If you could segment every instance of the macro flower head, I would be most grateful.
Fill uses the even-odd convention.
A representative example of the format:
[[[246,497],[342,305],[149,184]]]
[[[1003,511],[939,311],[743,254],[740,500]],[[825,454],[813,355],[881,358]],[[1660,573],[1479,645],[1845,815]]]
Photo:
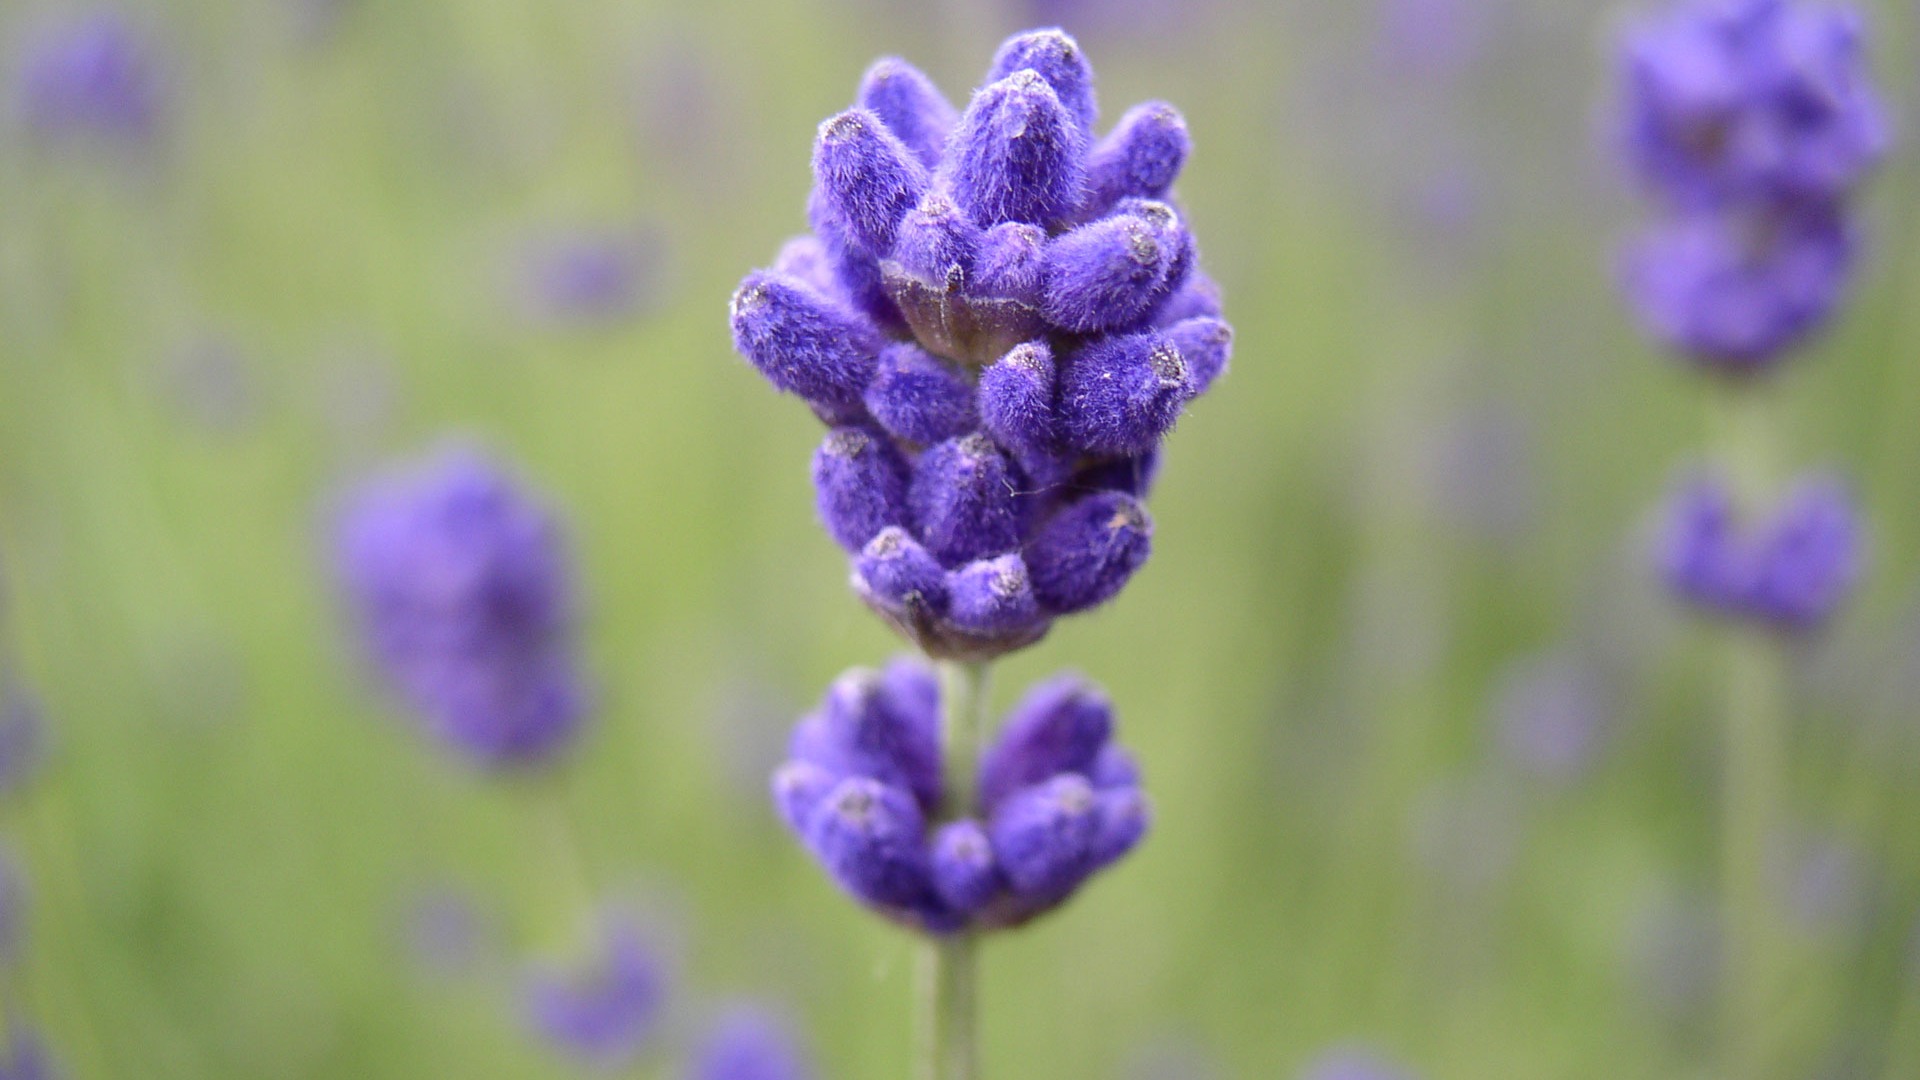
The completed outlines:
[[[1742,517],[1726,484],[1715,474],[1701,473],[1684,480],[1669,501],[1659,553],[1660,570],[1670,592],[1694,606],[1719,615],[1749,620],[1790,632],[1813,630],[1826,623],[1853,590],[1865,563],[1863,530],[1850,488],[1832,476],[1817,475],[1803,479],[1764,516]]]
[[[1888,118],[1867,77],[1860,16],[1851,7],[1786,0],[1692,0],[1659,17],[1644,19],[1631,30],[1624,44],[1621,120],[1628,159],[1642,181],[1674,204],[1715,202],[1731,196],[1826,202],[1846,196],[1883,156],[1889,141]]]
[[[868,906],[903,923],[935,934],[1018,926],[1060,905],[1094,874],[1119,860],[1144,837],[1151,816],[1133,757],[1112,741],[1113,710],[1101,691],[1077,676],[1059,675],[1036,686],[1010,711],[982,756],[973,793],[947,791],[940,740],[940,686],[931,668],[916,660],[899,657],[882,670],[854,669],[835,682],[817,710],[801,721],[791,739],[790,758],[773,776],[773,797],[784,820],[839,885]],[[951,816],[946,808],[970,803],[980,808],[977,816]]]
[[[334,537],[337,574],[366,650],[382,677],[438,738],[483,768],[543,763],[571,742],[585,714],[586,691],[576,667],[571,567],[558,523],[551,511],[502,465],[474,447],[456,446],[369,482],[349,497],[337,518]]]
[[[1144,506],[1163,436],[1226,368],[1233,337],[1171,189],[1190,149],[1186,124],[1173,107],[1154,101],[1131,109],[1099,135],[1093,73],[1077,42],[1060,30],[1040,30],[1009,38],[965,109],[955,109],[922,73],[899,59],[882,59],[867,72],[852,108],[823,122],[816,140],[809,234],[789,241],[770,268],[748,275],[730,304],[735,347],[779,389],[801,397],[830,429],[812,465],[821,519],[854,560],[854,588],[877,613],[932,657],[984,659],[1033,643],[1059,618],[1112,599],[1149,555],[1153,526]]]

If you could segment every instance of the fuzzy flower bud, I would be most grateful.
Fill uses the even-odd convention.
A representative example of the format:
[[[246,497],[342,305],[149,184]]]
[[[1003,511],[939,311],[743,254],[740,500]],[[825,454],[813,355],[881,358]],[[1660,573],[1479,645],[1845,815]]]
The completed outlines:
[[[1184,119],[1173,106],[1158,101],[1139,104],[1128,111],[1114,128],[1092,151],[1088,162],[1087,197],[1088,216],[1099,216],[1125,198],[1161,199],[1169,192],[1191,150],[1191,141]]]
[[[1120,455],[1139,453],[1152,448],[1173,425],[1193,390],[1191,375],[1178,349],[1161,333],[1151,332],[1096,340],[1068,358],[1060,374],[1059,417],[1064,442],[1086,453]]]
[[[906,503],[907,465],[888,439],[861,429],[848,427],[832,430],[816,452],[812,468],[819,515],[829,534],[849,552],[859,552],[882,530],[902,518]]]
[[[909,63],[893,56],[875,62],[864,75],[858,93],[858,104],[878,117],[898,140],[911,149],[923,166],[930,170],[938,165],[948,137],[958,118],[956,111],[927,76]]]
[[[902,217],[919,201],[929,185],[926,170],[912,151],[889,131],[878,115],[855,108],[822,123],[814,151],[814,172],[825,202],[856,243],[872,253],[891,250]]]
[[[1690,604],[1720,615],[1749,620],[1789,632],[1814,630],[1825,623],[1851,592],[1864,562],[1862,531],[1852,498],[1845,486],[1829,476],[1804,479],[1764,519],[1743,518],[1722,481],[1707,473],[1690,478],[1671,498],[1659,555],[1661,573],[1670,591]]]
[[[957,203],[983,228],[1013,220],[1048,226],[1065,218],[1082,202],[1086,137],[1084,125],[1062,104],[1053,87],[1031,69],[1021,69],[978,91],[958,124],[949,151],[950,180]]]

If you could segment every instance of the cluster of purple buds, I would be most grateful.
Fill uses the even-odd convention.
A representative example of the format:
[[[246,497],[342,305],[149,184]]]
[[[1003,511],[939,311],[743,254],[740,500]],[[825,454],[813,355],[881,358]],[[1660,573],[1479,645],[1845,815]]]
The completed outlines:
[[[1092,875],[1119,860],[1143,838],[1150,821],[1134,758],[1112,741],[1112,705],[1095,687],[1074,675],[1057,676],[1034,687],[1008,715],[983,756],[971,792],[951,790],[944,772],[940,736],[940,686],[928,665],[901,657],[881,671],[856,669],[842,676],[793,734],[789,760],[773,777],[774,798],[783,817],[836,882],[857,899],[898,922],[934,934],[1018,926],[1060,905]]]
[[[1153,525],[1144,506],[1162,438],[1228,365],[1232,334],[1170,189],[1190,149],[1183,118],[1164,102],[1138,105],[1098,139],[1092,72],[1077,42],[1057,29],[1010,38],[964,112],[957,112],[922,73],[899,59],[882,59],[867,72],[854,107],[822,123],[815,147],[810,234],[790,241],[771,268],[748,275],[731,301],[734,344],[778,389],[801,396],[831,430],[814,457],[813,477],[826,530],[853,556],[855,589],[875,611],[932,657],[984,660],[1039,640],[1056,617],[1093,608],[1114,596],[1148,557]]]
[[[570,563],[556,519],[504,467],[477,449],[457,447],[368,483],[350,497],[335,524],[336,569],[374,666],[405,702],[422,717],[431,733],[483,768],[542,764],[568,744],[584,718],[587,695],[576,664]]]
[[[1625,291],[1650,331],[1691,359],[1713,370],[1742,374],[1766,369],[1825,322],[1845,292],[1855,249],[1846,204],[1888,147],[1886,116],[1867,79],[1860,18],[1849,8],[1788,0],[1689,0],[1668,14],[1639,23],[1625,42],[1621,127],[1627,162],[1666,215],[1630,247]]]
[[[1743,520],[1724,481],[1713,473],[1700,473],[1684,482],[1671,498],[1660,555],[1661,570],[1669,591],[1704,610],[1789,632],[1809,631],[1822,626],[1847,596],[1861,573],[1864,557],[1862,531],[1848,486],[1830,475],[1804,478],[1764,517]]]

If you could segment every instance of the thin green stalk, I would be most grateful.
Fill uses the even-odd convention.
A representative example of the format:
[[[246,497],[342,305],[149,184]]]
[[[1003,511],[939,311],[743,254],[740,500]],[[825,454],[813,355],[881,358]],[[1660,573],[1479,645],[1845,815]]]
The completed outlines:
[[[1788,712],[1787,657],[1782,640],[1764,628],[1732,624],[1723,631],[1724,753],[1722,821],[1724,944],[1722,971],[1722,1075],[1743,1080],[1764,1080],[1772,1070],[1781,986],[1778,950],[1780,927],[1768,874],[1768,845],[1776,834],[1784,798]],[[1717,443],[1741,510],[1756,514],[1769,503],[1775,483],[1774,432],[1765,385],[1732,387],[1721,396]]]
[[[971,931],[931,938],[922,948],[919,983],[919,1080],[974,1080],[978,1077],[977,938]],[[943,661],[941,666],[943,711],[942,732],[946,772],[946,800],[943,817],[951,819],[974,813],[975,778],[987,699],[989,668],[986,662]]]

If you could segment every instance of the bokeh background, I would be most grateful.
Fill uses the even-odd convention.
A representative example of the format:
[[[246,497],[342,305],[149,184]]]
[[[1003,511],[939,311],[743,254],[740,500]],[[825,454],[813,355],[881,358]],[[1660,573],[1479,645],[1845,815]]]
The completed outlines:
[[[996,700],[1069,665],[1108,686],[1158,805],[1150,842],[1056,917],[989,944],[982,993],[990,1077],[1288,1077],[1335,1046],[1357,1047],[1430,1078],[1703,1076],[1714,989],[1715,675],[1700,630],[1665,605],[1643,569],[1647,512],[1703,443],[1706,388],[1640,337],[1613,291],[1613,252],[1636,214],[1598,128],[1619,5],[1581,0],[1099,0],[924,4],[870,0],[536,3],[172,0],[101,7],[14,0],[0,9],[0,667],[8,725],[40,723],[39,749],[8,750],[0,836],[18,869],[25,930],[7,996],[75,1078],[517,1078],[573,1075],[514,1015],[513,966],[554,939],[559,895],[523,790],[474,778],[438,753],[361,677],[324,569],[327,499],[370,468],[459,432],[495,446],[563,508],[578,553],[599,711],[563,790],[594,880],[646,909],[676,961],[675,1021],[635,1076],[677,1075],[676,1041],[708,1003],[740,994],[786,1003],[832,1080],[903,1076],[909,1052],[910,940],[849,905],[778,828],[763,791],[788,726],[837,672],[901,648],[845,589],[845,561],[815,524],[806,472],[817,425],[730,352],[724,307],[735,282],[801,227],[814,125],[846,104],[872,56],[904,54],[962,98],[1005,31],[1061,22],[1090,49],[1108,116],[1147,96],[1179,104],[1198,147],[1179,189],[1239,333],[1233,373],[1181,423],[1155,496],[1156,554],[1121,600],[1000,667]],[[1920,267],[1912,4],[1873,10],[1875,68],[1908,136],[1862,207],[1871,247],[1853,304],[1779,388],[1792,459],[1850,473],[1872,519],[1874,567],[1858,602],[1795,657],[1791,819],[1774,857],[1796,990],[1780,1020],[1795,1076],[1920,1076],[1920,545]],[[97,17],[122,23],[152,76],[137,122],[50,132],[29,125],[23,76],[50,35]]]

